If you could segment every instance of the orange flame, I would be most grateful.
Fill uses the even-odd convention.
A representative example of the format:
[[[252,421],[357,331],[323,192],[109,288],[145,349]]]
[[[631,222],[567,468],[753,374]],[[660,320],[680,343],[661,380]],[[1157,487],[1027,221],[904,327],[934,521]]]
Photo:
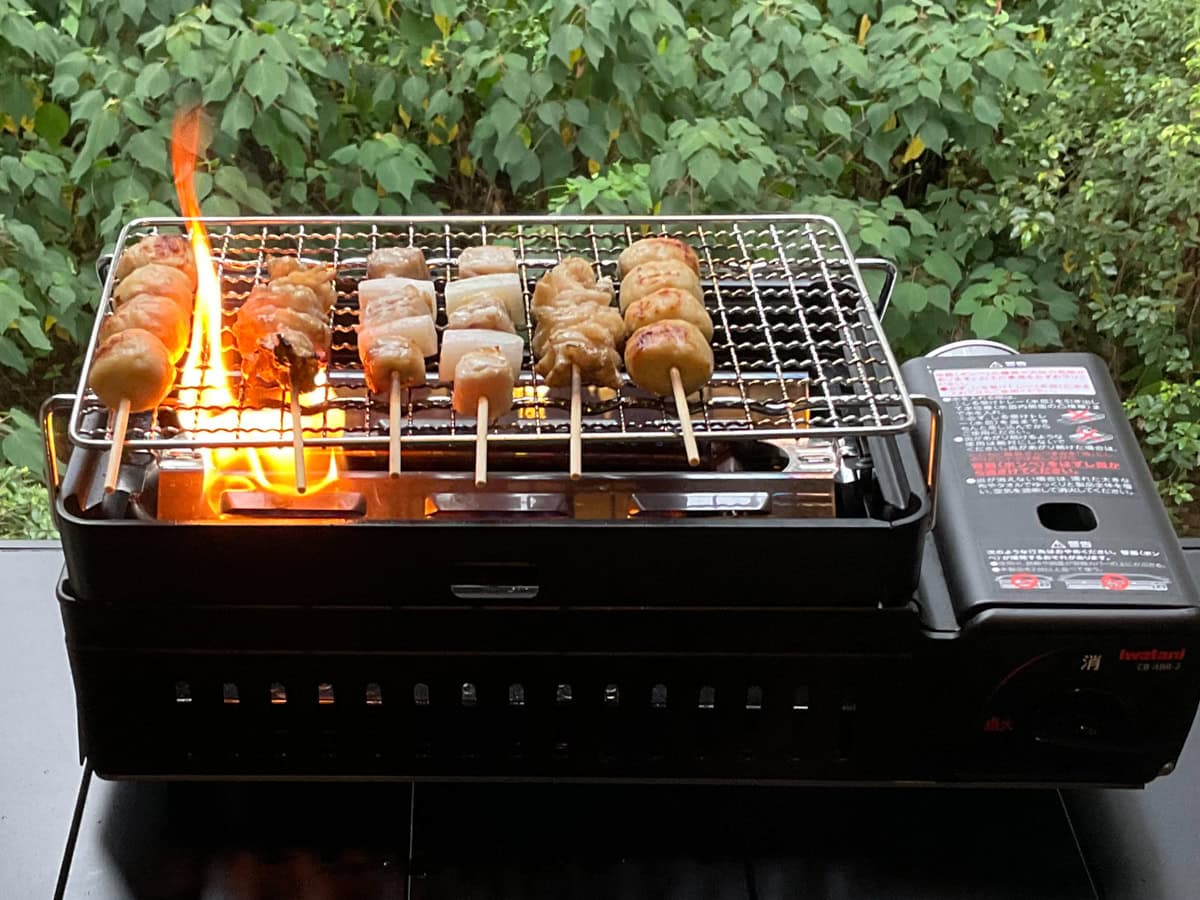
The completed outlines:
[[[207,142],[207,121],[200,106],[179,112],[173,124],[171,150],[173,176],[181,213],[186,218],[197,269],[197,291],[191,338],[180,381],[181,423],[185,429],[209,438],[234,438],[239,429],[265,433],[276,432],[280,439],[290,439],[293,423],[290,410],[238,409],[237,393],[225,364],[222,342],[222,292],[206,228],[203,223],[194,183],[195,169]],[[222,492],[229,490],[265,490],[276,494],[296,496],[294,458],[291,448],[219,448],[203,450],[205,498],[213,512],[218,512]],[[305,448],[305,464],[310,474],[324,470],[324,475],[310,483],[307,493],[313,494],[337,482],[339,450]],[[312,430],[331,426],[339,430],[344,426],[344,414],[337,409],[329,411],[327,419],[321,413],[301,417],[300,428]],[[299,398],[305,407],[325,401],[327,395],[322,372],[315,389]]]

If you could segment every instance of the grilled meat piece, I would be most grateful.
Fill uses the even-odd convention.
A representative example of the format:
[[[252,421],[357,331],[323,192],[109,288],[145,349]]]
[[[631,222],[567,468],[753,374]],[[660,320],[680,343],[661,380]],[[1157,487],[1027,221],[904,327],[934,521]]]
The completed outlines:
[[[531,346],[534,356],[540,358],[546,351],[547,344],[553,340],[555,333],[561,329],[575,327],[588,323],[608,331],[609,341],[617,350],[623,345],[625,337],[625,324],[617,308],[586,303],[578,305],[545,308],[539,315]]]
[[[318,263],[304,262],[295,257],[283,256],[272,258],[268,263],[268,273],[270,281],[277,284],[294,284],[309,287],[324,305],[326,314],[336,305],[337,294],[334,283],[335,271],[333,267]]]
[[[380,294],[368,301],[360,297],[360,329],[375,323],[381,323],[392,319],[422,316],[430,317],[426,299],[419,290],[410,286],[405,286],[392,293]]]
[[[667,259],[650,261],[640,265],[624,277],[620,286],[619,304],[623,313],[634,301],[665,288],[676,288],[693,294],[698,300],[703,301],[703,293],[699,279],[695,272],[678,260]]]
[[[514,374],[509,361],[499,349],[490,346],[467,351],[457,361],[454,368],[453,408],[458,415],[470,417],[477,415],[479,397],[486,396],[488,400],[488,419],[493,421],[508,413],[512,407],[513,398]]]
[[[456,307],[448,317],[447,329],[484,329],[515,334],[515,328],[503,300],[492,294],[482,293],[471,297]]]
[[[684,264],[699,276],[699,263],[695,251],[686,243],[675,238],[654,237],[636,241],[623,251],[618,258],[618,267],[623,278],[639,266],[651,261],[674,260]]]
[[[436,290],[433,281],[414,279],[402,276],[387,276],[382,278],[364,279],[358,283],[358,295],[360,308],[370,304],[377,299],[409,291],[415,291],[425,304],[427,314],[431,317],[436,317]]]
[[[596,276],[589,261],[579,256],[568,256],[543,276],[535,286],[531,306],[535,308],[552,305],[553,297],[561,291],[578,288],[595,288],[597,284]],[[604,282],[611,294],[611,280],[604,278]]]
[[[685,393],[691,393],[703,387],[711,377],[714,365],[712,348],[699,329],[690,322],[677,319],[666,319],[639,329],[629,338],[624,355],[626,368],[633,381],[644,389],[663,396],[671,396],[673,392],[670,372],[673,367],[678,369]]]
[[[424,253],[417,247],[388,247],[379,249],[368,255],[366,263],[367,277],[370,279],[394,276],[409,278],[417,280],[428,280],[429,276]]]
[[[178,268],[156,263],[149,263],[134,270],[127,276],[123,278],[113,291],[114,302],[118,305],[140,294],[151,294],[169,298],[178,304],[182,314],[190,318],[194,305],[195,296],[194,275],[190,278]]]
[[[510,318],[515,325],[523,325],[527,322],[521,281],[515,273],[496,273],[476,276],[447,283],[444,293],[447,316],[451,316],[458,307],[480,295],[488,295],[500,300],[504,303]]]
[[[439,365],[439,379],[443,381],[451,381],[460,358],[467,353],[483,349],[495,349],[502,353],[507,361],[515,381],[521,370],[525,344],[524,340],[519,336],[505,332],[480,329],[445,330],[443,337]]]
[[[415,282],[410,282],[389,293],[380,293],[367,300],[360,295],[360,322],[358,326],[358,348],[370,390],[382,392],[390,390],[392,373],[399,375],[401,386],[410,388],[426,382],[425,358],[437,353],[437,336],[426,298]]]
[[[619,364],[621,358],[614,347],[611,332],[604,325],[585,318],[577,324],[556,329],[543,344],[543,349],[534,370],[542,376],[549,387],[566,387],[572,384],[572,366],[578,366],[582,383],[615,388],[620,387]]]
[[[360,338],[359,349],[369,390],[386,394],[391,388],[393,372],[399,376],[399,387],[410,387],[422,385],[426,382],[425,356],[416,342],[403,334],[394,334],[385,328],[365,342]]]
[[[129,329],[141,329],[152,334],[162,342],[173,365],[181,358],[187,348],[190,335],[189,321],[181,314],[179,304],[172,299],[151,294],[139,294],[122,303],[111,316],[104,317],[99,334],[100,341],[105,341],[119,332]]]
[[[89,384],[103,403],[111,409],[116,409],[123,400],[129,400],[132,413],[155,409],[170,392],[174,382],[175,368],[163,343],[151,332],[138,328],[128,328],[112,334],[101,343],[94,355],[89,375]]]
[[[284,385],[301,392],[313,389],[316,374],[327,359],[331,334],[326,303],[309,286],[281,280],[255,286],[239,312],[233,329],[245,377],[259,386]]]
[[[468,248],[462,251],[458,260],[458,279],[465,279],[486,275],[517,272],[517,261],[513,250],[509,247],[493,245],[482,245]]]
[[[187,237],[183,235],[169,234],[160,234],[145,236],[135,244],[123,250],[116,264],[116,276],[122,280],[140,267],[152,264],[161,265],[177,269],[188,278],[192,291],[196,288],[196,267],[193,252]]]
[[[713,322],[703,304],[692,293],[675,288],[665,288],[646,296],[630,304],[625,311],[625,321],[627,333],[631,335],[641,328],[666,319],[679,319],[690,322],[700,330],[706,341],[711,341],[713,333]]]

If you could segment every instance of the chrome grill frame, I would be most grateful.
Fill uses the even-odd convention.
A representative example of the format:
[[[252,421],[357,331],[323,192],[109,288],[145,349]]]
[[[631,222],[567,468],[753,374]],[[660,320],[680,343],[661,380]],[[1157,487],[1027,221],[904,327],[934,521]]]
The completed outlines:
[[[741,216],[621,217],[490,216],[482,217],[269,217],[205,218],[222,287],[225,337],[253,284],[265,278],[267,257],[285,253],[335,265],[339,298],[332,317],[334,334],[323,401],[305,407],[304,414],[320,420],[304,429],[305,445],[383,450],[388,443],[387,401],[367,392],[356,349],[357,281],[365,276],[365,255],[383,246],[414,245],[423,249],[439,294],[439,331],[445,322],[443,284],[456,276],[458,253],[485,241],[513,245],[528,304],[537,279],[568,254],[590,257],[598,275],[617,278],[617,254],[636,238],[658,234],[685,239],[699,254],[706,303],[715,325],[713,344],[718,366],[709,385],[690,400],[697,441],[886,435],[911,431],[915,412],[843,231],[832,219],[820,216]],[[680,433],[671,400],[650,395],[623,379],[621,390],[589,389],[584,392],[583,441],[662,442]],[[241,427],[241,411],[250,408],[240,381],[235,350],[224,359],[237,393],[238,427],[233,431],[175,430],[153,413],[133,417],[125,444],[132,449],[289,446],[285,394],[256,402],[279,410],[279,427]],[[489,428],[489,441],[568,443],[570,395],[564,390],[549,391],[535,373],[527,350],[513,411]],[[450,389],[431,372],[430,385],[405,392],[403,442],[466,443],[476,440],[474,419],[457,419],[450,408]],[[108,450],[112,440],[107,428],[84,427],[101,404],[87,386],[102,318],[111,311],[116,266],[110,266],[69,423],[69,437],[76,446]],[[188,221],[179,217],[132,220],[120,233],[116,252],[155,230],[184,231]],[[330,411],[343,411],[346,426],[339,432],[329,424]]]

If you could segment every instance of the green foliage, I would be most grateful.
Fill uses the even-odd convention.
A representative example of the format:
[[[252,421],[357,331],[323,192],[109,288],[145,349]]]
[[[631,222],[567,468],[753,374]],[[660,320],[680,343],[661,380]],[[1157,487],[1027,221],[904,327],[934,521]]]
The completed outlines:
[[[1166,500],[1181,510],[1191,503],[1200,469],[1200,196],[1195,188],[1200,182],[1200,8],[1188,0],[1081,0],[1059,23],[1051,89],[1011,131],[1010,171],[1002,182],[1002,204],[1024,254],[1057,268],[1055,279],[1072,293],[1084,296],[1091,321],[1081,323],[1076,340],[1102,353],[1130,397],[1129,406]]]
[[[847,229],[854,251],[894,259],[903,273],[885,326],[903,356],[967,335],[990,337],[1024,349],[1093,348],[1104,352],[1139,403],[1151,403],[1194,380],[1197,216],[1197,14],[1188,0],[1084,0],[1061,7],[1041,0],[1012,0],[1000,11],[983,0],[501,0],[485,5],[452,0],[218,0],[198,6],[182,0],[0,0],[0,221],[0,403],[27,408],[67,378],[92,321],[98,288],[91,264],[132,216],[175,212],[168,148],[171,116],[183,106],[202,101],[211,119],[211,150],[196,182],[205,213],[383,213],[555,211],[613,213],[816,211],[832,215]],[[1178,422],[1175,399],[1137,413],[1149,436]],[[29,442],[13,438],[0,451],[15,460]]]
[[[58,536],[52,520],[45,485],[26,468],[0,466],[0,540],[19,539],[52,539]]]

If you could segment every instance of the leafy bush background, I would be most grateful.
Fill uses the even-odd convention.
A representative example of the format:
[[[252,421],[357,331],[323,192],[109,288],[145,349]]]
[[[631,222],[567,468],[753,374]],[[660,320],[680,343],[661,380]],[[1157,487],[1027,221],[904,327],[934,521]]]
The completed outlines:
[[[4,457],[35,470],[39,465],[29,412],[53,389],[69,389],[99,290],[91,264],[131,216],[174,213],[166,138],[173,109],[200,100],[214,117],[213,161],[198,183],[207,214],[341,211],[359,213],[565,211],[576,212],[819,211],[838,218],[859,252],[893,258],[904,274],[885,325],[901,354],[918,353],[946,340],[975,335],[1030,349],[1091,349],[1104,355],[1123,390],[1168,504],[1194,527],[1200,449],[1199,323],[1200,15],[1191,0],[1076,0],[1067,3],[946,0],[677,0],[497,0],[486,7],[454,0],[341,2],[0,1],[0,409],[10,409],[0,429]]]

